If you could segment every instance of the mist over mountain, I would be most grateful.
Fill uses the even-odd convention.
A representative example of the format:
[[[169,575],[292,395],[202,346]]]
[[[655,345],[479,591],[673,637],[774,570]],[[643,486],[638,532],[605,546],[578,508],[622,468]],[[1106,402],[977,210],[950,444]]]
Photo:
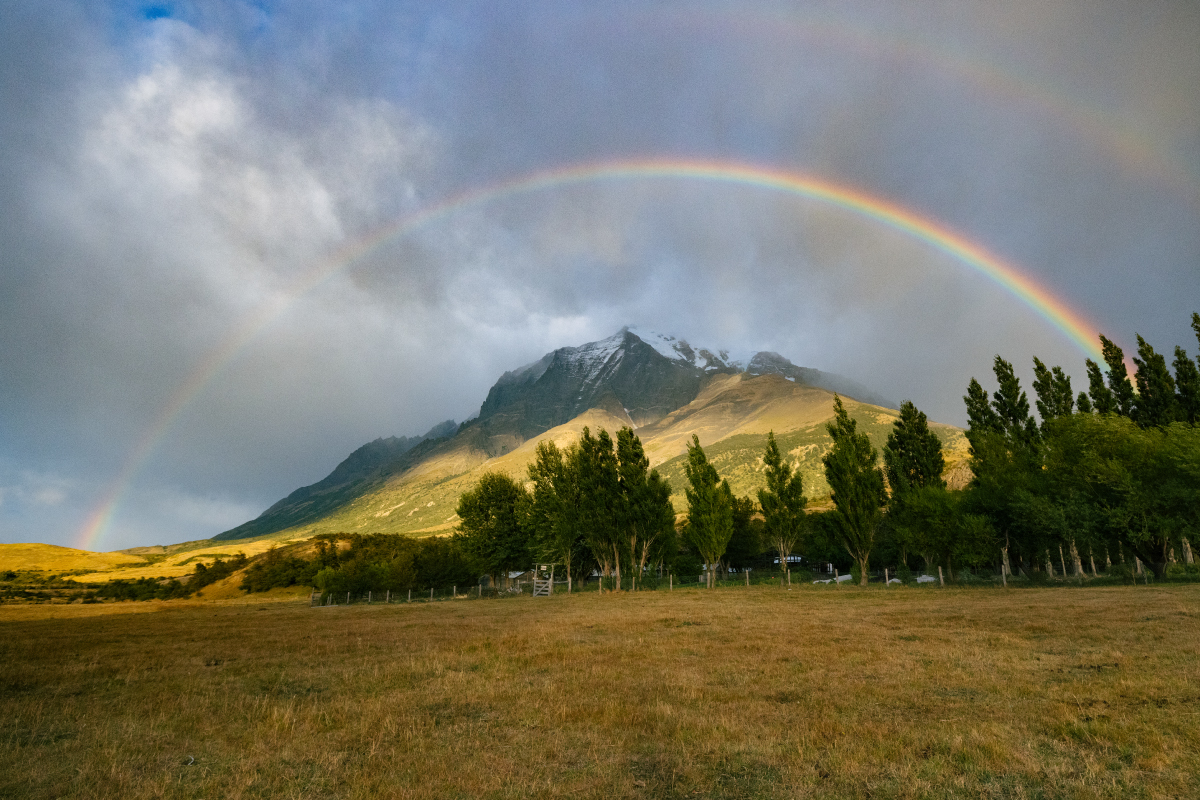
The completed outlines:
[[[696,347],[674,336],[625,328],[604,339],[578,346],[558,348],[534,362],[503,374],[492,386],[476,417],[457,426],[447,420],[420,437],[378,439],[357,449],[323,480],[292,492],[256,518],[213,538],[238,539],[274,533],[330,517],[382,488],[390,479],[408,470],[430,469],[429,464],[441,458],[446,475],[462,475],[484,462],[512,452],[534,438],[595,411],[610,428],[625,424],[638,429],[657,424],[689,407],[717,378],[777,376],[792,385],[833,392],[882,409],[896,406],[850,378],[796,365],[778,353],[760,352],[742,359],[726,350]],[[377,520],[391,515],[394,509],[377,511]],[[788,386],[770,384],[776,394]],[[445,500],[425,501],[432,507]],[[739,405],[749,400],[726,400]]]

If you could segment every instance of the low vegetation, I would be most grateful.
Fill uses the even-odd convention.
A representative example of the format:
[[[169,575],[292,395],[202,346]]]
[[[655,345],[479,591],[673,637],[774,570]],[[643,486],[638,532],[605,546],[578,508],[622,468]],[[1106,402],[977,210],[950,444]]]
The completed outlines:
[[[205,798],[331,797],[816,798],[1191,797],[1200,777],[1200,586],[1134,586],[1070,591],[807,587],[691,590],[309,609],[305,601],[0,607],[0,796],[29,798],[120,797]]]

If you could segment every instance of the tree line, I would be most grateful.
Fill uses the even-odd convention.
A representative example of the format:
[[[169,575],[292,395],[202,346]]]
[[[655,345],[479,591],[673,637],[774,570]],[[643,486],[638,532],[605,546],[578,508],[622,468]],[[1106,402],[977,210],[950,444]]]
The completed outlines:
[[[1011,364],[998,355],[992,364],[997,386],[991,395],[972,377],[965,396],[972,480],[961,490],[947,488],[942,444],[914,403],[905,401],[880,455],[835,394],[833,420],[826,425],[832,445],[821,459],[834,510],[808,514],[800,475],[780,452],[772,431],[763,456],[765,483],[755,499],[734,496],[693,435],[685,464],[687,512],[677,526],[670,502],[671,486],[649,467],[636,433],[623,427],[614,442],[605,430],[594,437],[586,427],[579,442],[564,449],[541,442],[525,484],[501,473],[488,473],[460,499],[458,540],[476,563],[495,577],[543,560],[563,565],[570,581],[596,570],[621,587],[623,569],[631,590],[655,570],[704,565],[706,585],[713,586],[720,568],[770,550],[784,571],[794,553],[837,561],[830,545],[837,543],[860,584],[866,585],[873,557],[907,579],[915,567],[930,572],[942,566],[950,576],[982,567],[1033,580],[1098,572],[1128,575],[1140,561],[1160,577],[1200,573],[1190,547],[1200,515],[1200,367],[1178,346],[1171,364],[1140,336],[1131,380],[1121,348],[1101,335],[1104,367],[1087,359],[1088,390],[1075,395],[1064,369],[1034,359],[1036,418]],[[1191,320],[1200,342],[1200,313]]]

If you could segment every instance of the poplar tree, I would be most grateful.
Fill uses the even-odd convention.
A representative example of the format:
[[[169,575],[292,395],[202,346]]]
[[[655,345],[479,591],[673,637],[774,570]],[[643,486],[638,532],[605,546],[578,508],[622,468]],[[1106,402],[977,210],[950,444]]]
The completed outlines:
[[[1134,419],[1143,427],[1159,427],[1168,425],[1177,418],[1177,404],[1175,390],[1175,383],[1168,369],[1164,356],[1158,352],[1138,334],[1138,356],[1133,359],[1137,367],[1135,377],[1138,393],[1134,403]]]
[[[839,396],[835,394],[834,404],[835,418],[825,428],[833,440],[833,447],[822,459],[827,481],[831,488],[837,522],[844,546],[860,568],[860,585],[867,586],[870,557],[885,500],[884,476],[882,470],[877,466],[878,454],[866,434],[859,434],[856,429],[856,421],[848,415]]]
[[[883,452],[885,471],[893,496],[910,488],[935,486],[944,489],[945,483],[942,476],[945,466],[940,439],[929,429],[927,416],[916,408],[912,401],[903,401],[900,410],[900,415],[894,422]]]
[[[551,441],[542,441],[536,448],[534,462],[528,466],[529,479],[533,482],[531,524],[541,554],[556,563],[562,563],[566,568],[569,594],[573,587],[573,576],[582,562],[584,533],[582,514],[582,500],[578,477],[578,446],[574,445],[563,451]]]
[[[1026,394],[1022,389],[1011,364],[997,355],[994,360],[994,371],[998,387],[992,398],[992,406],[998,419],[1001,430],[1014,445],[1020,443],[1028,445],[1035,443],[1039,436],[1037,427],[1030,413],[1030,406]]]
[[[1200,373],[1195,362],[1190,359],[1183,348],[1176,346],[1173,364],[1175,372],[1176,398],[1179,419],[1195,426],[1200,420]]]
[[[1124,361],[1124,355],[1122,349],[1104,336],[1100,335],[1102,346],[1102,355],[1109,369],[1108,376],[1108,386],[1111,392],[1115,406],[1114,411],[1122,416],[1132,417],[1134,401],[1134,393]]]
[[[688,505],[688,516],[685,532],[686,539],[697,551],[705,561],[707,568],[707,586],[712,589],[715,585],[715,567],[723,556],[732,534],[733,524],[733,496],[726,482],[721,481],[715,468],[709,463],[696,434],[692,435],[692,443],[687,445],[687,461],[684,471],[690,485],[684,490]]]
[[[790,571],[787,560],[802,534],[804,523],[804,510],[807,500],[803,493],[802,477],[782,455],[772,432],[770,430],[763,459],[766,470],[766,488],[758,490],[758,501],[764,517],[766,535],[779,553],[780,566],[790,585]]]
[[[631,575],[631,588],[635,590],[638,576],[642,575],[652,554],[661,549],[660,545],[674,538],[674,512],[670,502],[671,486],[654,470],[649,470],[649,462],[644,453],[642,444],[632,429],[627,426],[621,428],[617,436],[617,463],[618,481],[621,494],[619,522],[626,541]]]
[[[577,450],[577,468],[581,502],[580,506],[584,541],[600,565],[604,576],[614,573],[618,589],[620,585],[620,566],[624,541],[618,525],[620,510],[620,489],[616,458],[611,437],[603,428],[597,436],[592,437],[589,427],[585,426]]]
[[[1048,369],[1039,358],[1033,357],[1035,378],[1033,385],[1036,396],[1036,406],[1042,419],[1042,430],[1045,431],[1046,425],[1050,420],[1069,415],[1074,411],[1074,397],[1069,378],[1058,365]]]
[[[497,586],[497,575],[504,572],[506,579],[508,570],[527,569],[531,562],[529,546],[528,513],[530,498],[525,489],[508,475],[500,472],[488,472],[481,476],[474,489],[464,492],[459,501],[457,513],[461,520],[457,531],[464,550],[492,577],[492,586]]]
[[[1089,380],[1089,387],[1088,394],[1090,398],[1092,407],[1098,415],[1116,413],[1117,409],[1116,401],[1111,390],[1106,386],[1103,373],[1098,364],[1089,358],[1085,361]]]

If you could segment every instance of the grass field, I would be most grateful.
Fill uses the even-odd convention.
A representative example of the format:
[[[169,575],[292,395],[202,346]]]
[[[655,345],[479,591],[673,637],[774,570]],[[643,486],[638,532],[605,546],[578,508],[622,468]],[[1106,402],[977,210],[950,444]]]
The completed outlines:
[[[294,596],[234,601],[0,607],[0,797],[181,797],[266,798],[489,797],[679,798],[870,797],[1196,797],[1200,783],[1200,585],[1025,589],[741,588],[310,609]]]

